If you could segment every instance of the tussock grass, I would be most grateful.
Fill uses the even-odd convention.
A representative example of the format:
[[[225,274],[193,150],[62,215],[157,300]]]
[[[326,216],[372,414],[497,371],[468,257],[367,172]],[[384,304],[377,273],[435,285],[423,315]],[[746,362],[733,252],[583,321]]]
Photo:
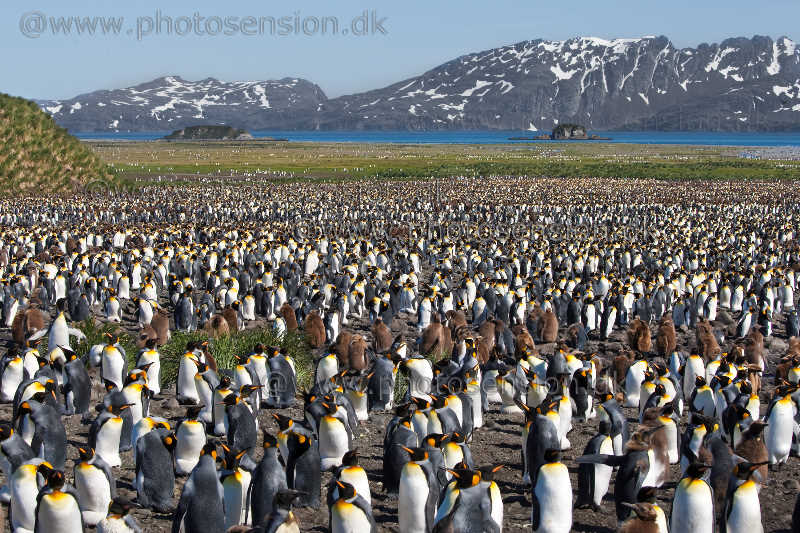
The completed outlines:
[[[287,349],[289,355],[294,359],[297,375],[298,388],[310,387],[313,379],[313,356],[303,333],[287,333],[279,337],[270,329],[250,329],[216,338],[210,338],[206,331],[186,332],[173,332],[170,341],[159,349],[161,356],[161,385],[163,389],[176,380],[179,361],[185,350],[188,342],[209,340],[209,348],[217,363],[219,369],[234,369],[236,362],[236,355],[249,355],[258,343],[268,346],[279,346]],[[100,324],[90,319],[76,326],[87,335],[87,339],[77,344],[74,348],[79,355],[86,354],[93,345],[105,342],[104,333],[112,333],[118,336],[121,344],[127,352],[129,367],[134,367],[138,351],[131,336],[115,324]]]

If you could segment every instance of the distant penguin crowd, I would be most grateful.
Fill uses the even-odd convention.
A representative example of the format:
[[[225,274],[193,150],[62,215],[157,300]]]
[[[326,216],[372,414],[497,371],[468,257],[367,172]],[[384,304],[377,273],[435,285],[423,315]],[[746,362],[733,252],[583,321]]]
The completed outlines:
[[[511,469],[530,506],[529,528],[534,532],[569,533],[576,510],[614,509],[618,532],[700,533],[764,531],[759,493],[773,471],[795,466],[800,447],[800,326],[796,294],[800,280],[800,193],[787,182],[680,183],[651,181],[460,177],[449,180],[342,183],[239,183],[229,186],[145,187],[134,192],[54,198],[36,197],[0,200],[0,318],[7,345],[0,359],[0,400],[8,405],[0,425],[1,497],[13,533],[147,532],[140,510],[168,517],[173,533],[296,532],[304,530],[297,509],[326,509],[331,533],[378,532],[372,496],[384,492],[400,533],[492,533],[504,530],[504,486],[497,480]],[[253,344],[225,369],[215,358],[215,341],[254,328],[269,329],[276,338],[302,337],[313,362],[311,376],[301,376],[296,355],[280,345]],[[470,448],[490,418],[516,423],[521,468],[492,463]],[[181,346],[175,379],[166,380],[161,349],[178,332],[205,332],[204,339]],[[100,342],[88,342],[82,327],[87,319],[113,326]],[[386,416],[385,432],[372,442],[358,427],[375,416]],[[151,414],[151,402],[174,398],[180,414],[169,419]],[[564,459],[577,430],[593,434],[575,461]],[[118,472],[133,464],[132,500],[119,496]],[[359,449],[380,448],[382,471],[365,470]],[[794,517],[786,517],[786,528],[800,532],[800,499]],[[132,337],[137,353],[130,353],[113,330]],[[668,510],[662,497],[667,485],[675,487]],[[84,425],[82,434],[67,433],[73,423]]]

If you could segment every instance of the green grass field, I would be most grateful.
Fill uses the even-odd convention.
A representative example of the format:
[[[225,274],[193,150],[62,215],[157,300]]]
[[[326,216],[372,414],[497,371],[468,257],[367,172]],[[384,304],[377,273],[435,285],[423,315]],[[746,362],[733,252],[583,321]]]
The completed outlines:
[[[287,349],[289,355],[294,359],[297,378],[298,389],[310,388],[313,380],[313,367],[312,355],[302,332],[285,334],[281,337],[276,336],[270,329],[250,329],[212,339],[203,330],[190,333],[175,331],[168,343],[158,349],[161,355],[161,386],[165,387],[175,382],[180,357],[184,354],[187,342],[209,340],[209,348],[217,363],[219,369],[234,369],[236,364],[236,356],[241,355],[246,356],[251,353],[255,344],[262,344],[266,346],[280,346]],[[77,344],[74,349],[81,356],[85,355],[93,345],[106,342],[105,333],[112,333],[118,336],[120,343],[126,352],[130,369],[134,368],[138,351],[131,336],[118,326],[113,324],[99,324],[91,319],[76,325],[86,335],[86,339]],[[43,355],[48,353],[46,337],[39,349]]]
[[[218,177],[222,180],[232,177],[254,177],[267,180],[309,180],[332,181],[368,179],[391,179],[488,175],[517,175],[559,177],[583,177],[649,179],[800,179],[800,161],[752,160],[737,157],[740,148],[600,143],[536,143],[497,145],[423,145],[277,142],[263,141],[237,142],[189,142],[175,143],[155,141],[151,142],[91,142],[92,149],[127,183],[145,184],[182,181],[191,182],[194,176]]]

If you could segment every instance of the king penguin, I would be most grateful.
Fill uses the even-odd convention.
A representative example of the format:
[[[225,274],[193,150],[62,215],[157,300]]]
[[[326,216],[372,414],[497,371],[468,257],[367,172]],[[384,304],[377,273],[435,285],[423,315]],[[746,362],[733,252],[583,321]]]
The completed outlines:
[[[363,532],[376,533],[377,528],[370,503],[357,492],[353,485],[337,480],[335,484],[336,488],[336,496],[329,509],[330,519],[330,533],[359,533]]]
[[[263,524],[267,517],[275,511],[273,504],[279,493],[287,489],[286,473],[280,461],[278,443],[277,439],[265,431],[263,435],[263,456],[252,476],[250,500],[252,513],[252,526],[258,526]]]
[[[84,522],[87,526],[95,526],[106,517],[109,505],[116,496],[116,483],[110,466],[94,453],[94,449],[79,447],[78,449],[80,460],[76,462],[74,469],[74,482]]]
[[[409,455],[410,459],[402,469],[400,477],[398,501],[398,522],[400,530],[405,533],[425,533],[431,531],[439,496],[435,489],[438,485],[434,473],[431,468],[427,452],[422,448],[403,448]]]
[[[723,533],[763,533],[763,529],[760,504],[759,500],[760,476],[758,472],[759,467],[767,463],[752,463],[744,461],[735,465],[731,474],[726,494],[724,512],[722,516],[723,523],[722,528]]]
[[[710,466],[702,463],[691,463],[688,468],[685,475],[678,484],[674,492],[670,520],[670,531],[677,533],[715,533],[715,517],[713,492],[709,482]]]
[[[34,530],[35,533],[72,533],[82,531],[84,525],[79,505],[76,491],[72,487],[65,484],[65,477],[62,471],[53,469],[43,463],[39,468],[45,480],[45,485],[38,494],[35,514],[36,518]]]
[[[217,453],[214,444],[208,444],[203,448],[199,462],[192,472],[183,488],[178,505],[173,518],[172,533],[190,533],[196,531],[202,531],[210,533],[225,533],[223,504],[224,500],[223,487],[219,480],[216,465]]]
[[[544,458],[545,462],[539,467],[532,496],[531,524],[533,532],[554,533],[569,533],[572,526],[572,489],[568,469],[560,460],[561,454],[559,449],[550,449],[545,452]]]
[[[589,463],[581,463],[578,468],[578,494],[575,508],[589,506],[596,512],[600,509],[603,498],[608,491],[610,481],[613,470],[612,466],[600,463],[593,464]],[[611,425],[610,421],[604,420],[599,423],[598,433],[589,442],[582,453],[586,455],[595,454],[614,455],[613,441],[610,436]]]

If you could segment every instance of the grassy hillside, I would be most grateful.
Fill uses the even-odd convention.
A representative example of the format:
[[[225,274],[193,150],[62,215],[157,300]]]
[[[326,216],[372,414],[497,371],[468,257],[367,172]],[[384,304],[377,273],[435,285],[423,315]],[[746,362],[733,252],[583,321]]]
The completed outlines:
[[[6,192],[19,193],[51,192],[55,191],[64,192],[79,190],[82,185],[99,180],[112,180],[110,170],[91,150],[61,128],[33,102],[0,93],[0,184]]]

